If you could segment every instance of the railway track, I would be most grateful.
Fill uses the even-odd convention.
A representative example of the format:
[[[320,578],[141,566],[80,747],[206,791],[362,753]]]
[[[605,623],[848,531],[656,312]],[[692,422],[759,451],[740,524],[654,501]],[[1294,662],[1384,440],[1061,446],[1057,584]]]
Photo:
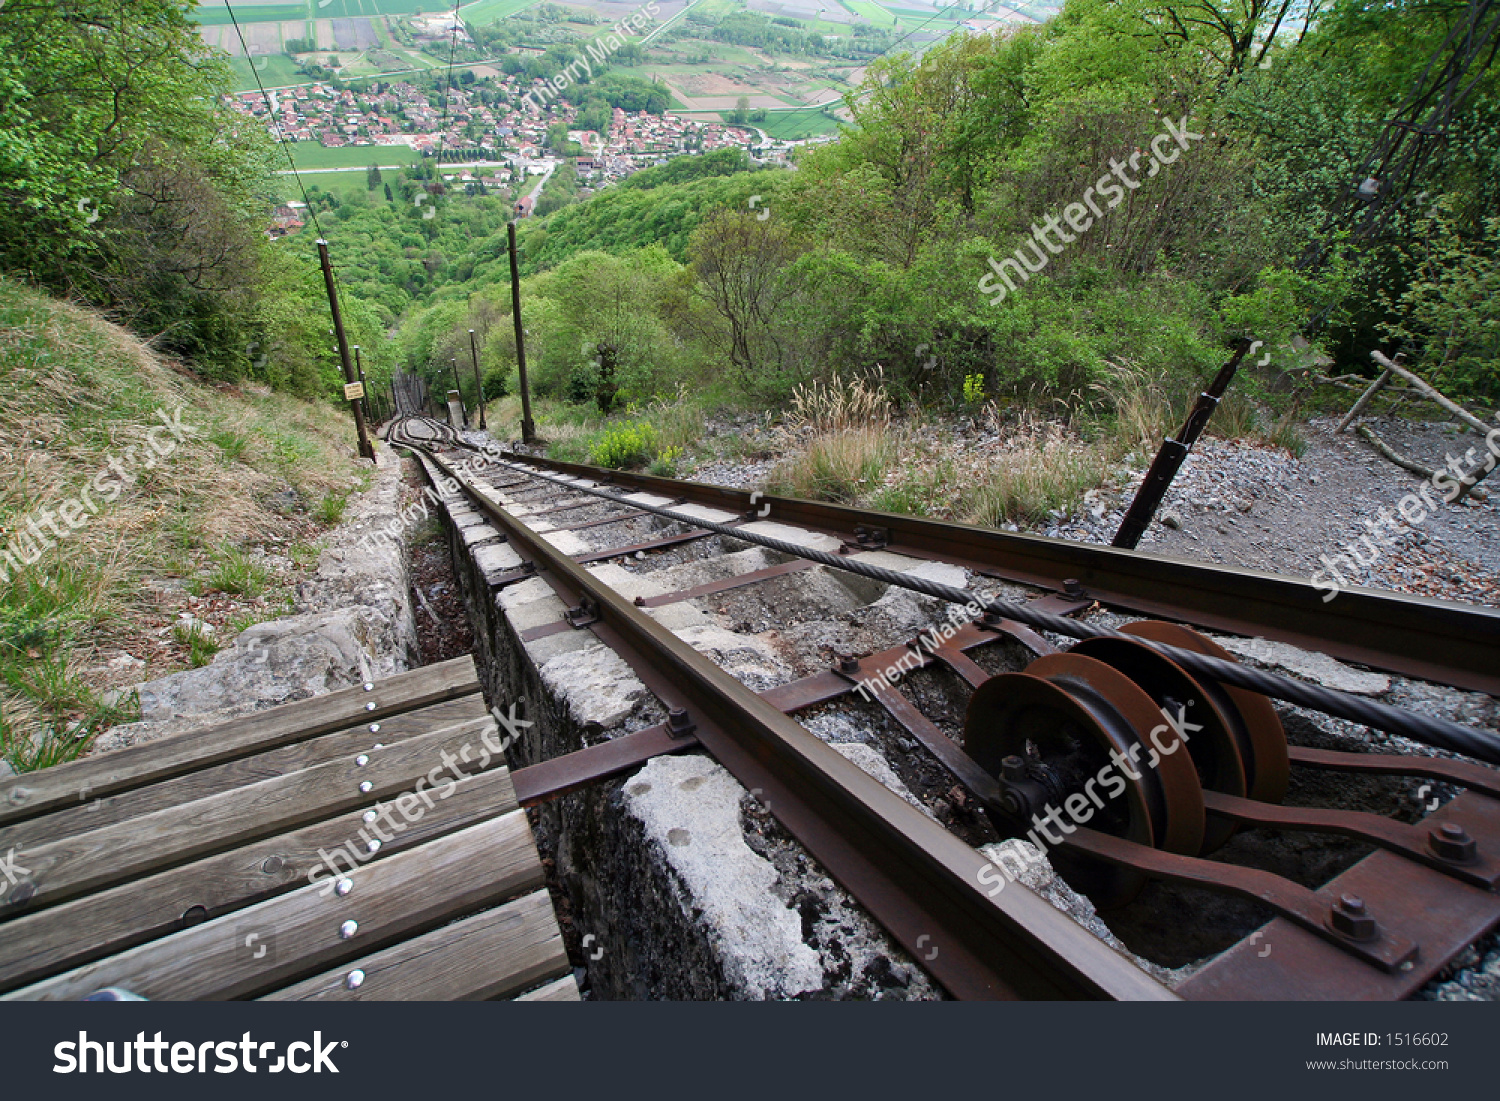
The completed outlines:
[[[1500,771],[1497,733],[1241,666],[1200,629],[1261,636],[1452,688],[1500,695],[1500,614],[1392,594],[1347,592],[1331,607],[1304,583],[1268,575],[592,468],[474,447],[444,423],[408,416],[390,426],[390,442],[421,453],[431,479],[456,487],[513,552],[512,565],[489,579],[494,588],[542,579],[568,609],[557,621],[527,627],[521,641],[586,630],[619,655],[667,711],[667,721],[515,773],[518,794],[532,804],[633,769],[657,755],[700,746],[727,769],[950,995],[963,998],[1247,999],[1408,997],[1500,921]],[[1013,870],[882,785],[792,717],[832,707],[875,707],[976,809],[984,837],[1044,839],[1054,868],[1123,929],[1159,926],[1162,907],[1183,905],[1176,927],[1221,921],[1220,896],[1242,900],[1208,960],[1170,989],[1031,891],[1003,889]],[[830,653],[827,667],[755,691],[653,618],[652,610],[686,602],[752,600],[792,574],[837,569],[887,591],[906,589],[956,609],[914,637],[888,639],[869,653]],[[1305,709],[1385,732],[1396,753],[1290,743],[1284,726]],[[695,557],[731,556],[748,546],[760,564],[682,588],[649,579]],[[1381,807],[1419,782],[1452,798],[1407,820],[1315,797],[1354,794]],[[1306,839],[1343,838],[1310,868],[1287,858]],[[611,586],[603,562],[628,563],[635,596]]]

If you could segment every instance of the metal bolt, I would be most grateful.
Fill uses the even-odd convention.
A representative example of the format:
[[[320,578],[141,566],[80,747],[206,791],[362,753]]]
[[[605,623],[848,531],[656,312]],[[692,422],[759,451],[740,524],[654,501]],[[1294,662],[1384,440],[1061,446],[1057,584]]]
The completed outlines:
[[[375,711],[377,708],[377,704],[373,701],[365,704],[365,709],[368,711]]]
[[[983,627],[998,629],[1002,622],[1002,617],[998,614],[989,610],[985,610],[980,617],[978,621],[979,625]]]
[[[1025,759],[1017,755],[1008,755],[1001,760],[1001,778],[1006,781],[1012,783],[1026,780],[1028,777]]]
[[[358,767],[364,767],[369,763],[369,758],[367,754],[362,754],[356,757],[355,762]]]
[[[860,670],[860,659],[854,655],[842,652],[839,656],[839,672],[851,675],[857,674]]]
[[[372,749],[377,750],[385,747],[383,743],[375,743]]]
[[[366,823],[373,823],[378,817],[377,811],[369,810],[364,813],[363,820]]]
[[[646,600],[644,596],[638,595],[634,599],[634,605],[638,607],[644,607],[646,604]]]
[[[346,989],[355,990],[359,988],[363,983],[365,979],[365,973],[361,970],[355,969],[346,976],[345,983]]]
[[[365,682],[363,685],[363,690],[367,692],[373,691],[374,687],[374,684],[370,682]]]
[[[1448,861],[1455,863],[1471,863],[1478,860],[1478,842],[1469,835],[1463,826],[1457,823],[1445,822],[1431,830],[1429,836],[1429,845],[1435,854]]]
[[[352,880],[346,877],[338,880],[335,885],[335,891],[338,896],[344,897],[351,893],[354,885]]]
[[[380,726],[377,722],[369,725],[368,729],[370,733],[378,733],[380,730]]]
[[[277,855],[271,855],[261,864],[261,870],[266,874],[275,874],[282,870],[284,863],[283,859]]]
[[[358,930],[358,923],[352,919],[344,921],[339,928],[339,937],[346,940],[352,938]]]
[[[371,839],[367,845],[367,851],[372,854],[377,852],[381,846],[380,840],[376,839]]]
[[[368,781],[364,781],[359,784],[359,791],[362,793],[369,793],[373,788],[372,782]]]
[[[674,708],[669,711],[669,731],[673,737],[680,737],[692,732],[696,728],[686,709]]]
[[[1073,578],[1068,578],[1063,581],[1065,595],[1072,597],[1081,597],[1085,594],[1079,579]]]
[[[1333,930],[1355,941],[1372,941],[1378,936],[1378,926],[1375,920],[1369,913],[1362,899],[1351,894],[1344,894],[1338,899],[1330,913],[1328,923]]]

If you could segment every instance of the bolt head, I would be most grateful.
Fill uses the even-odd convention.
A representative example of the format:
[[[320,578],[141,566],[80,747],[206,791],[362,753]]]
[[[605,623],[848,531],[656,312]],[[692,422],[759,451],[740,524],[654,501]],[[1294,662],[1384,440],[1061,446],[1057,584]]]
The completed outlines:
[[[377,811],[369,810],[364,813],[362,817],[365,823],[373,823],[378,817]]]
[[[356,933],[358,929],[358,923],[352,919],[344,921],[339,928],[339,937],[346,940],[352,938]]]
[[[266,874],[275,874],[281,871],[284,866],[284,860],[278,855],[273,855],[266,858],[261,865],[261,870]]]
[[[1328,917],[1328,926],[1336,932],[1354,941],[1366,942],[1375,940],[1379,934],[1378,926],[1375,920],[1368,912],[1363,900],[1356,896],[1345,893],[1336,902]]]
[[[379,839],[371,839],[367,845],[367,851],[372,854],[378,852],[381,846],[381,843]]]
[[[365,709],[368,711],[375,711],[377,707],[376,703],[372,701],[365,705]]]
[[[365,682],[363,685],[363,690],[367,692],[373,691],[374,687],[374,684],[370,682]]]
[[[341,897],[345,897],[352,892],[354,885],[351,879],[345,877],[338,880],[335,885],[335,893]]]
[[[345,983],[346,989],[355,990],[359,988],[365,980],[365,974],[363,970],[355,969],[346,976]]]
[[[369,725],[368,729],[370,733],[378,733],[380,730],[380,724],[376,723],[373,723]]]
[[[1436,855],[1452,863],[1464,864],[1476,862],[1479,858],[1479,850],[1477,841],[1469,835],[1461,824],[1449,822],[1440,825],[1429,832],[1429,846]]]
[[[1027,776],[1026,761],[1018,755],[1008,755],[1001,761],[1002,777],[1005,781],[1014,782],[1025,780]]]
[[[369,781],[364,781],[359,784],[359,792],[368,794],[373,789],[373,784]]]

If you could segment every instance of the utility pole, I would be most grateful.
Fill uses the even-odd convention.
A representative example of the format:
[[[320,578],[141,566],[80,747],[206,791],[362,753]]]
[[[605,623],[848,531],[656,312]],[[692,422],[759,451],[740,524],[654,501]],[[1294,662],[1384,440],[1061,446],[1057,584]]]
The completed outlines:
[[[487,430],[487,425],[482,380],[479,361],[475,331],[470,328],[469,333],[476,385],[478,396],[480,426],[481,430]]]
[[[350,403],[355,421],[359,443],[359,455],[375,462],[375,452],[369,440],[360,399],[363,388],[356,377],[344,328],[327,241],[319,238],[316,243],[319,251],[321,265],[334,323],[334,330],[340,354],[342,368],[345,379],[345,397]]]
[[[521,297],[515,223],[509,222],[508,229],[509,254],[511,274],[514,324],[522,403],[522,441],[529,445],[536,442],[535,427],[532,419],[524,344],[524,336],[521,313]]]

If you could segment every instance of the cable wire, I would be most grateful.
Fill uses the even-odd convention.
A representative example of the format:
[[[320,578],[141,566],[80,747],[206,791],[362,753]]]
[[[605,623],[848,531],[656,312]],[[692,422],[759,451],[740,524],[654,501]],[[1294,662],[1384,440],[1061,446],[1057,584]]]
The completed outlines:
[[[1113,638],[1140,643],[1155,649],[1191,673],[1411,739],[1500,766],[1500,734],[1409,711],[1263,671],[1235,662],[1213,657],[1040,610],[1023,603],[999,600],[983,601],[975,592],[723,524],[630,499],[623,493],[582,484],[576,479],[543,473],[522,464],[498,458],[494,451],[484,451],[487,461],[516,473],[520,473],[698,528],[959,605],[978,604],[985,613],[1072,638]],[[481,450],[465,443],[470,450]]]

